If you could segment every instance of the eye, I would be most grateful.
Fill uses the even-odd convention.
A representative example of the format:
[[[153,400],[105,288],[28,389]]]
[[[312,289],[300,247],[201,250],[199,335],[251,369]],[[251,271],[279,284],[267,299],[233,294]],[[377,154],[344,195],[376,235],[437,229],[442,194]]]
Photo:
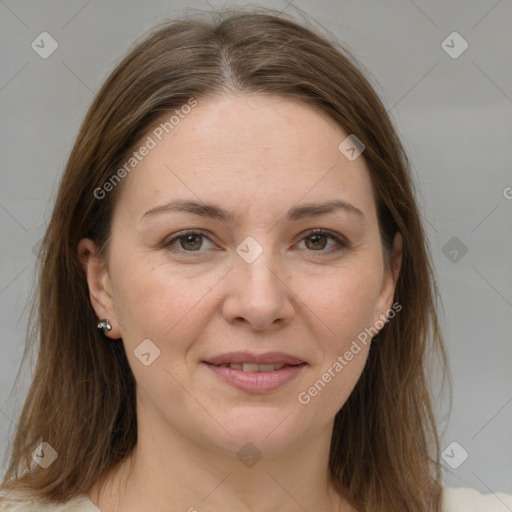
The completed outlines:
[[[340,237],[328,231],[321,229],[315,229],[306,234],[301,241],[305,241],[305,246],[313,252],[317,252],[328,253],[338,251],[344,248],[349,248],[349,244]],[[328,249],[324,250],[329,239],[335,243]]]
[[[195,231],[187,231],[179,234],[170,239],[164,243],[164,247],[174,251],[180,249],[175,249],[176,242],[178,242],[179,248],[186,252],[200,252],[200,250],[203,245],[202,240],[205,239],[210,240],[205,234]]]
[[[344,249],[349,249],[350,245],[343,238],[323,229],[315,229],[306,233],[301,240],[305,242],[306,248],[311,252],[329,253],[338,251]],[[198,231],[190,231],[192,230],[179,233],[166,241],[163,245],[166,249],[177,252],[185,252],[189,253],[200,252],[204,245],[204,240],[208,240],[213,245],[211,241],[205,234]],[[329,239],[333,242],[330,248],[326,249]]]

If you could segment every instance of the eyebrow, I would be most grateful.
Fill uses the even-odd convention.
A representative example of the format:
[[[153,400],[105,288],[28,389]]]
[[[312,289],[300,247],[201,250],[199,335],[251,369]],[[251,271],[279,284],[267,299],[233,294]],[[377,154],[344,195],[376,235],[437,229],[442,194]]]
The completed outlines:
[[[140,220],[144,220],[156,214],[168,212],[184,212],[194,214],[203,217],[211,218],[220,220],[224,222],[239,223],[242,217],[234,212],[224,209],[218,205],[190,200],[174,200],[165,204],[154,207],[145,212]],[[364,220],[364,214],[359,208],[343,200],[334,200],[323,203],[311,203],[305,204],[291,208],[287,213],[285,217],[286,221],[291,222],[300,220],[304,218],[319,216],[337,211],[341,211],[356,215]]]

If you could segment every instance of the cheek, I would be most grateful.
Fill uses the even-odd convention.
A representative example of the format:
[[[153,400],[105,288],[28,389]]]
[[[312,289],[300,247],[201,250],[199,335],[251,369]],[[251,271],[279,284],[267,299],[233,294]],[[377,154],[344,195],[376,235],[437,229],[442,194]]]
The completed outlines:
[[[380,290],[381,278],[378,265],[374,263],[366,266],[348,266],[320,279],[305,278],[300,287],[301,291],[299,295],[304,305],[304,311],[312,311],[317,319],[317,323],[326,334],[325,339],[327,344],[325,352],[340,351],[363,331],[371,326]]]
[[[142,339],[149,338],[163,348],[169,344],[167,340],[173,340],[173,349],[179,349],[179,340],[194,338],[201,328],[201,322],[206,318],[207,292],[213,288],[225,272],[210,272],[198,275],[198,271],[185,273],[178,268],[157,262],[148,256],[134,257],[121,257],[119,257],[114,283],[116,303],[116,311],[124,332],[123,340],[131,346],[139,344]]]
[[[371,280],[361,276],[343,280],[336,285],[331,284],[328,293],[317,293],[316,298],[316,307],[320,312],[322,334],[318,333],[316,339],[322,357],[313,368],[306,388],[302,389],[298,399],[299,403],[321,412],[323,418],[333,418],[349,397],[360,377],[365,365],[371,345],[371,331],[367,330],[371,326],[376,298],[376,288]]]
[[[319,287],[310,300],[319,312],[323,323],[329,327],[327,336],[319,338],[322,348],[323,357],[318,369],[312,375],[310,388],[303,390],[302,403],[308,401],[318,407],[329,417],[334,416],[346,401],[357,383],[364,368],[370,348],[372,324],[382,278],[378,261],[368,261],[363,265],[343,268],[326,283],[323,290]]]

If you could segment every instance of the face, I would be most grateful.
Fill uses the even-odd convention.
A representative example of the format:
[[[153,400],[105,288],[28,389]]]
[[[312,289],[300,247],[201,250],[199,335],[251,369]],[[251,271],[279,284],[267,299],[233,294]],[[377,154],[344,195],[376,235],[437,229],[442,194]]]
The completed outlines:
[[[249,440],[264,452],[301,442],[329,428],[361,375],[370,347],[369,328],[381,327],[393,303],[394,279],[385,267],[370,176],[363,155],[351,161],[337,148],[347,136],[329,117],[311,107],[279,97],[256,95],[203,98],[161,142],[149,131],[156,144],[124,179],[113,216],[111,244],[105,262],[95,257],[93,243],[83,239],[78,250],[87,273],[92,303],[100,319],[108,318],[114,327],[107,336],[121,339],[137,383],[138,414],[164,426],[177,437],[222,449],[237,450]],[[178,202],[188,202],[188,207],[176,208]]]

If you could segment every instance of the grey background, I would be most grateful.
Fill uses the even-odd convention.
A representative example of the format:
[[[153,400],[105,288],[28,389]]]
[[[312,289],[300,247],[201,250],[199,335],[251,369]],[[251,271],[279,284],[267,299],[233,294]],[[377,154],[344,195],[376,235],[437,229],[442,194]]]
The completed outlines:
[[[462,466],[445,473],[446,485],[474,487],[484,492],[501,491],[512,493],[512,274],[510,265],[512,252],[512,155],[512,40],[509,29],[512,16],[512,2],[503,0],[434,2],[405,0],[365,1],[295,1],[290,5],[281,1],[259,3],[297,15],[297,7],[317,20],[358,57],[395,122],[412,163],[444,305],[442,321],[452,366],[454,386],[453,409],[443,437],[443,449],[455,441],[470,454]],[[33,282],[35,258],[33,250],[41,238],[50,214],[57,184],[82,119],[96,91],[133,42],[157,22],[187,12],[189,6],[203,10],[236,3],[202,2],[69,0],[65,2],[0,0],[0,181],[0,225],[1,247],[0,284],[1,345],[0,374],[0,456],[4,453],[29,384],[30,368],[24,371],[19,387],[12,389],[22,354],[27,316],[26,301]],[[42,31],[48,31],[60,46],[48,59],[42,59],[30,46]],[[440,44],[455,30],[470,44],[458,58],[451,58]],[[462,449],[448,450],[449,461],[458,460]]]

